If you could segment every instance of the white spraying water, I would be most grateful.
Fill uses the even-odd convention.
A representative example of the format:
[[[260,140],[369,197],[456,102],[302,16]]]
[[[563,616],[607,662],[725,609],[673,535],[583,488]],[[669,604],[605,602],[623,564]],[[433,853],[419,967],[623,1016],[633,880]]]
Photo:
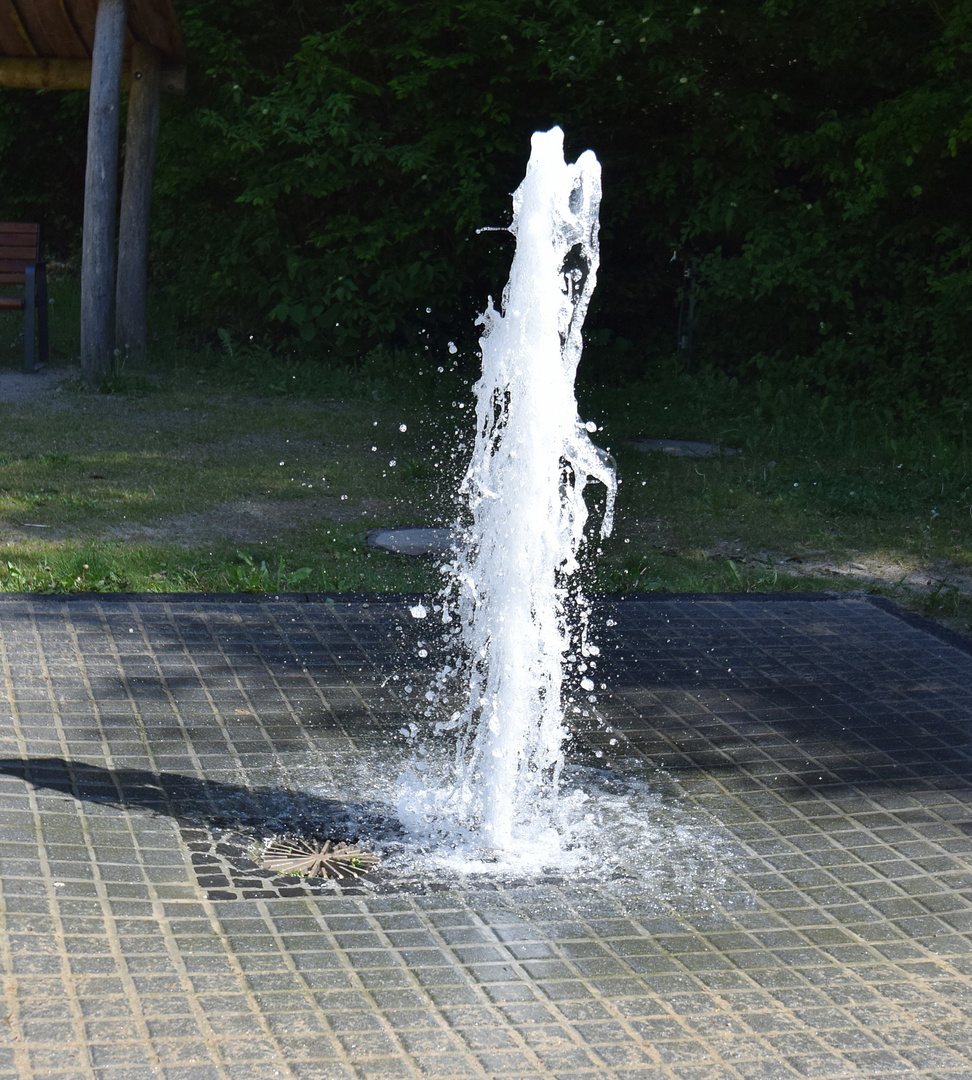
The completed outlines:
[[[573,385],[582,349],[581,331],[598,268],[598,211],[601,192],[599,162],[589,150],[572,165],[564,162],[562,130],[534,134],[526,177],[513,196],[515,253],[500,312],[491,303],[480,320],[483,375],[476,385],[477,425],[474,453],[459,492],[466,511],[462,545],[451,572],[465,662],[459,669],[467,702],[437,730],[459,730],[454,787],[450,793],[411,790],[426,800],[425,820],[446,814],[460,833],[466,827],[479,835],[479,848],[498,854],[548,841],[553,818],[543,827],[544,810],[555,800],[565,737],[563,701],[565,663],[574,666],[585,693],[593,688],[597,650],[586,638],[585,606],[572,582],[588,516],[583,490],[592,477],[608,489],[601,535],[611,531],[616,480],[610,458],[593,444],[578,414]]]

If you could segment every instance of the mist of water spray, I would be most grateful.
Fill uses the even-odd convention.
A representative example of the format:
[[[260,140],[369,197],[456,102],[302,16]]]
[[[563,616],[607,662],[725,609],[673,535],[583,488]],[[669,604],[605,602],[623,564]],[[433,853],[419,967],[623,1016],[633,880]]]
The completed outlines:
[[[601,191],[599,162],[589,150],[572,165],[564,162],[562,130],[534,134],[526,177],[513,196],[515,253],[499,311],[490,302],[480,319],[483,374],[476,386],[477,424],[474,452],[459,492],[465,509],[462,546],[451,570],[465,661],[466,705],[447,727],[458,726],[457,795],[465,818],[481,830],[485,847],[503,852],[516,843],[517,826],[554,793],[563,761],[565,662],[573,664],[589,688],[598,650],[586,639],[585,605],[573,583],[588,516],[583,490],[592,477],[608,489],[600,533],[607,536],[612,526],[615,480],[611,459],[590,441],[588,427],[579,420],[573,385],[582,349],[581,329],[595,283],[598,264],[598,213]]]

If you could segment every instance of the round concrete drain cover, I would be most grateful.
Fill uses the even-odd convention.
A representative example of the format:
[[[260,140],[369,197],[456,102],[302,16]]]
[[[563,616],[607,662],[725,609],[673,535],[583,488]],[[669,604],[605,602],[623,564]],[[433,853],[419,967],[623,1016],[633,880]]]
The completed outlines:
[[[367,534],[366,541],[370,546],[396,554],[412,556],[445,556],[455,547],[455,535],[451,529],[440,527],[416,527],[414,528],[390,528],[373,530]]]
[[[724,455],[736,455],[742,452],[737,448],[725,447],[706,442],[677,439],[651,438],[630,439],[627,444],[635,449],[644,452],[660,451],[673,456],[690,457],[702,457]]]

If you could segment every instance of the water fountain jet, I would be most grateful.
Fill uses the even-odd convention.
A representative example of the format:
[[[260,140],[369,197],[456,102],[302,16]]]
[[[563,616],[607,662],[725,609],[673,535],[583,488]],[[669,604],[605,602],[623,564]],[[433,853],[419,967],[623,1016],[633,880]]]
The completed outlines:
[[[600,534],[611,532],[615,489],[613,462],[589,440],[595,425],[580,422],[573,387],[582,349],[581,329],[595,283],[598,264],[598,213],[601,191],[599,162],[589,150],[573,164],[564,163],[562,130],[535,133],[525,178],[513,196],[515,253],[499,311],[490,302],[480,320],[483,375],[475,387],[477,425],[474,452],[459,491],[464,508],[463,539],[450,570],[451,593],[464,659],[459,668],[466,704],[437,729],[459,729],[455,790],[450,810],[480,832],[485,849],[506,852],[519,844],[518,828],[528,821],[535,834],[537,811],[554,796],[563,762],[565,665],[571,657],[585,693],[592,691],[597,648],[587,641],[584,603],[573,581],[589,515],[583,493],[591,477],[603,484],[607,492]]]

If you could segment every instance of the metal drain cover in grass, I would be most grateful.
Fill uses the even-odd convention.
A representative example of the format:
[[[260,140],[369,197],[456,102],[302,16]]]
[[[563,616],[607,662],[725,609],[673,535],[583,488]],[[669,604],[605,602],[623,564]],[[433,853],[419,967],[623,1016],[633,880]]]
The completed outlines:
[[[299,838],[284,837],[273,839],[267,842],[260,856],[260,864],[265,868],[279,873],[304,875],[310,877],[343,879],[347,877],[360,878],[374,869],[380,863],[378,856],[342,841],[327,840],[322,842]]]

